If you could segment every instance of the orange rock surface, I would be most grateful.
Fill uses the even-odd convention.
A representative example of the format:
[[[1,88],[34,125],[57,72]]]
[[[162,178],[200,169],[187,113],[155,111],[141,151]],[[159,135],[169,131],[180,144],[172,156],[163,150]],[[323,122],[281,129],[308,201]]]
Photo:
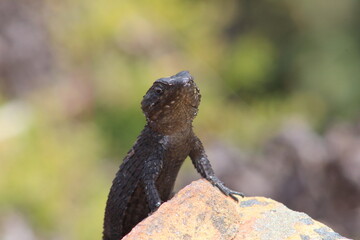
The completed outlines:
[[[218,190],[205,180],[199,180],[192,183],[183,189],[171,200],[163,204],[157,211],[137,225],[128,235],[122,239],[127,240],[205,240],[266,240],[273,239],[277,240],[288,239],[313,240],[322,239],[331,240],[346,239],[333,231],[332,229],[319,222],[314,220],[304,213],[296,212],[289,209],[282,204],[271,199],[260,197],[250,197],[240,198],[238,203],[230,198],[225,196]]]

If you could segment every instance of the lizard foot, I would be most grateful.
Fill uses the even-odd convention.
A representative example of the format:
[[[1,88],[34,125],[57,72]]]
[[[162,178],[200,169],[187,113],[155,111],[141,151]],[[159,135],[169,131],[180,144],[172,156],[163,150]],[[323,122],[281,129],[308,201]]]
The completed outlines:
[[[211,183],[218,188],[221,192],[227,196],[229,196],[233,199],[238,202],[239,201],[237,197],[234,197],[237,195],[241,197],[242,197],[246,196],[244,194],[240,192],[234,191],[225,186],[220,180],[215,177],[216,178],[212,177],[211,176],[210,181]]]
[[[153,206],[151,209],[149,214],[147,215],[149,216],[153,213],[160,207],[163,202],[161,201],[157,201]]]

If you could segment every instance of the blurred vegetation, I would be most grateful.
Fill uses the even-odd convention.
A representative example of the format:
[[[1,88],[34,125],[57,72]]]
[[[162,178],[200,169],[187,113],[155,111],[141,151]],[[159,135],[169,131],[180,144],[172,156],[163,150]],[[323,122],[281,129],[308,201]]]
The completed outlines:
[[[42,60],[36,52],[22,66],[20,61],[10,62],[4,47],[7,32],[4,25],[0,24],[0,216],[12,211],[19,211],[29,220],[39,238],[47,239],[59,236],[64,239],[100,239],[104,207],[110,183],[123,157],[133,144],[145,123],[140,107],[141,98],[156,78],[172,75],[181,70],[190,70],[202,92],[202,101],[199,114],[194,124],[197,132],[205,139],[217,138],[231,141],[239,147],[254,150],[287,119],[294,116],[304,118],[320,131],[334,121],[359,118],[360,96],[360,31],[359,2],[350,0],[336,1],[273,1],[269,0],[189,1],[171,0],[138,1],[112,0],[103,2],[91,0],[53,1],[36,0],[32,2],[7,0],[0,4],[0,9],[20,9],[13,18],[0,17],[4,23],[25,19],[38,19],[25,28],[37,27],[45,43],[38,50],[50,52]],[[21,72],[22,67],[37,61],[51,65],[40,73],[27,72],[24,76],[5,74],[9,70]],[[20,35],[27,43],[32,36],[21,30]]]

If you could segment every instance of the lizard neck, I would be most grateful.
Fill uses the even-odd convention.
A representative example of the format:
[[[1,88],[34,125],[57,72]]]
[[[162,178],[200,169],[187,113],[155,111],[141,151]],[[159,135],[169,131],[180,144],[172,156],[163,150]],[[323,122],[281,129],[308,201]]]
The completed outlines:
[[[188,135],[192,130],[192,121],[186,122],[179,122],[165,123],[148,121],[147,124],[148,127],[153,131],[160,134],[165,135]]]

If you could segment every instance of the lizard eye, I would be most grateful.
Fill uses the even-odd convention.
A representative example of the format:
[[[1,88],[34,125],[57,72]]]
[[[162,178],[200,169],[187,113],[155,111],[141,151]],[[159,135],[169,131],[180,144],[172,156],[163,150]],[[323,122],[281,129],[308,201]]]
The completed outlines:
[[[159,94],[159,95],[163,93],[163,89],[159,87],[157,87],[153,90],[158,94]]]

